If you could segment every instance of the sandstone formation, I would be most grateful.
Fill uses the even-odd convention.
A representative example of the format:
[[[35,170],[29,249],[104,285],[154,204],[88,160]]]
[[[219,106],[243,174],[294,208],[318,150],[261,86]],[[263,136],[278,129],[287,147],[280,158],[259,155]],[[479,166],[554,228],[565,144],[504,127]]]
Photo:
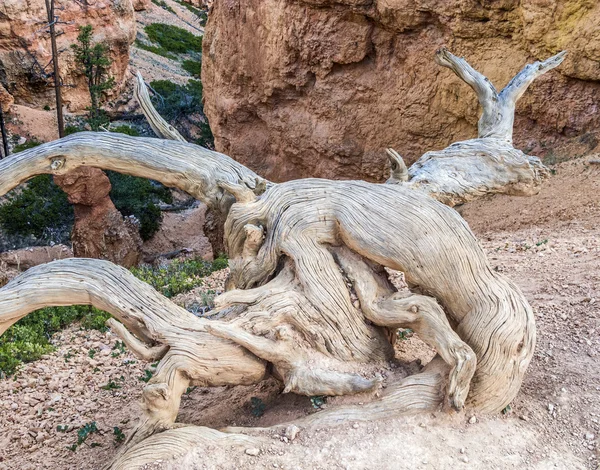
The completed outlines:
[[[50,262],[55,260],[73,257],[73,251],[68,247],[61,244],[50,246],[38,246],[4,252],[0,253],[0,264],[4,264],[9,267],[24,271],[34,266]]]
[[[148,9],[150,6],[150,0],[133,0],[133,7],[135,11],[142,11]]]
[[[75,221],[71,237],[74,255],[80,257],[105,259],[130,268],[139,262],[142,242],[137,224],[130,218],[122,216],[113,203],[109,196],[111,185],[109,179],[103,171],[97,168],[88,167],[76,169],[62,176],[55,176],[54,181],[68,194],[68,200],[74,206]]]
[[[92,2],[65,0],[56,0],[56,10],[61,23],[57,25],[57,43],[60,56],[59,61],[61,77],[65,86],[63,90],[63,100],[68,111],[82,111],[89,105],[89,93],[83,76],[77,71],[70,45],[76,42],[79,26],[89,24],[93,26],[95,35],[94,40],[107,43],[112,61],[111,74],[115,77],[116,85],[110,96],[116,98],[122,90],[128,77],[129,45],[135,40],[136,28],[132,0],[101,0]],[[47,105],[54,108],[54,95],[49,34],[42,30],[47,18],[44,0],[3,0],[0,4],[0,84],[13,96],[16,103],[40,109]]]
[[[592,151],[600,139],[592,131],[600,126],[600,3],[590,0],[497,0],[490,2],[437,0],[229,0],[215,3],[205,31],[202,75],[205,94],[205,111],[211,123],[217,150],[232,156],[264,176],[277,181],[312,176],[335,178],[361,178],[380,182],[388,173],[384,148],[392,146],[411,163],[428,150],[440,150],[452,142],[475,137],[480,109],[471,90],[449,71],[433,63],[434,52],[442,45],[463,56],[500,89],[526,63],[544,59],[566,48],[570,52],[561,67],[536,81],[519,101],[515,121],[514,145],[530,154],[546,155],[550,148],[572,141],[583,151]]]

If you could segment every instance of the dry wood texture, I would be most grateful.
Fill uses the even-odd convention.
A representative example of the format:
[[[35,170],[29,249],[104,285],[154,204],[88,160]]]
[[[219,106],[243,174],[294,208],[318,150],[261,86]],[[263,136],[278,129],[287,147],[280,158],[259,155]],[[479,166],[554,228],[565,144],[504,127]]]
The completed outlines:
[[[538,188],[545,170],[537,158],[528,157],[511,147],[513,105],[534,77],[559,64],[564,54],[526,68],[500,93],[464,61],[443,50],[436,56],[439,63],[453,70],[476,90],[484,110],[478,139],[455,144],[441,152],[426,154],[409,170],[395,150],[387,149],[393,167],[387,184],[309,179],[273,184],[228,157],[185,142],[155,113],[140,75],[136,93],[157,134],[170,140],[139,138],[107,133],[81,133],[19,153],[0,162],[0,194],[39,173],[63,174],[79,166],[92,166],[150,178],[187,192],[226,217],[224,230],[231,271],[227,292],[215,300],[217,307],[205,318],[198,318],[169,301],[124,269],[102,260],[66,259],[33,268],[0,289],[0,334],[26,314],[44,306],[90,304],[114,314],[110,325],[136,355],[147,360],[160,360],[157,371],[143,391],[144,416],[113,463],[113,468],[134,468],[152,460],[155,447],[168,454],[183,452],[196,442],[246,443],[247,438],[195,427],[174,429],[181,396],[189,385],[206,386],[248,384],[262,380],[269,371],[284,384],[284,391],[310,395],[339,395],[377,391],[382,381],[377,368],[393,357],[392,333],[398,328],[411,328],[439,354],[422,372],[378,391],[380,397],[363,406],[334,408],[298,421],[298,425],[331,425],[346,419],[366,420],[418,411],[471,406],[485,412],[500,412],[516,396],[536,344],[533,312],[518,287],[491,268],[473,233],[459,214],[448,206],[491,192],[531,194]],[[400,293],[391,285],[384,267],[403,272],[411,293]]]
[[[558,66],[565,58],[566,50],[542,62],[526,65],[500,93],[486,77],[471,67],[464,59],[455,56],[445,49],[436,51],[436,62],[440,65],[449,68],[475,91],[483,111],[478,124],[478,138],[455,143],[443,150],[427,152],[408,169],[408,178],[400,179],[393,172],[402,173],[402,164],[398,166],[399,154],[391,155],[392,176],[388,182],[395,183],[409,180],[408,184],[414,188],[424,191],[445,204],[452,206],[471,201],[486,194],[497,193],[524,196],[537,195],[544,180],[548,175],[548,170],[537,157],[527,155],[512,146],[512,135],[516,102],[535,78]]]

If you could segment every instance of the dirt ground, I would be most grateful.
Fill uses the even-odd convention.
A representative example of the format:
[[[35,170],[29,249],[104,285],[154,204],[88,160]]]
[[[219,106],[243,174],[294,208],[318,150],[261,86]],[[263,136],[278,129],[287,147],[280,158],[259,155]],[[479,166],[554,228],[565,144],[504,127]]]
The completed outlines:
[[[505,415],[481,416],[467,409],[461,414],[448,415],[440,413],[367,423],[346,422],[335,428],[304,429],[292,443],[270,431],[265,433],[271,443],[261,446],[256,457],[238,449],[198,449],[175,460],[155,464],[150,468],[191,469],[436,469],[472,468],[483,469],[599,469],[598,439],[600,427],[600,165],[588,164],[589,157],[560,164],[538,196],[527,198],[495,196],[459,209],[480,239],[493,267],[515,281],[524,291],[536,314],[538,337],[536,352],[519,395]],[[16,379],[0,380],[0,469],[99,468],[116,450],[114,427],[129,433],[139,412],[138,402],[146,371],[152,367],[115,348],[116,335],[81,330],[76,325],[55,336],[56,352],[39,361],[26,365]],[[281,386],[273,378],[258,385],[190,390],[183,400],[179,421],[212,427],[237,426],[270,426],[318,411],[307,397],[280,394]],[[415,338],[398,342],[398,354],[406,361],[421,358],[425,363],[432,354]],[[99,430],[74,452],[66,448],[77,441],[77,429],[94,420]],[[224,278],[221,273],[206,282],[212,290]],[[118,388],[101,389],[112,381]],[[57,432],[57,426],[67,425],[66,432]],[[325,406],[335,406],[336,400],[329,400]]]

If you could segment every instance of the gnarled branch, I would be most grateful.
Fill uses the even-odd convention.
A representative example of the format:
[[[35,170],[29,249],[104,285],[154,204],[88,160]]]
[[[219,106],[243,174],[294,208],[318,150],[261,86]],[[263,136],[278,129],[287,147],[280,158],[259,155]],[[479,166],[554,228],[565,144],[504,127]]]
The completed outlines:
[[[152,104],[148,91],[148,89],[140,72],[137,72],[134,87],[134,96],[138,102],[141,108],[143,113],[152,129],[158,137],[165,139],[186,142],[186,139],[160,115]]]
[[[526,65],[509,83],[499,94],[489,79],[469,65],[465,59],[457,57],[444,48],[440,48],[436,53],[435,59],[438,64],[448,68],[474,89],[476,93],[483,112],[478,124],[479,138],[491,138],[505,140],[512,143],[512,138],[515,108],[517,101],[534,79],[559,65],[564,59],[566,55],[566,50],[542,62]]]
[[[60,175],[80,166],[91,166],[156,180],[168,186],[180,189],[200,200],[212,208],[226,214],[235,199],[219,187],[217,181],[237,184],[241,181],[253,188],[266,181],[255,173],[226,155],[189,143],[149,138],[133,137],[115,133],[81,132],[18,153],[0,162],[0,195],[6,194],[12,188],[38,174],[49,174]]]

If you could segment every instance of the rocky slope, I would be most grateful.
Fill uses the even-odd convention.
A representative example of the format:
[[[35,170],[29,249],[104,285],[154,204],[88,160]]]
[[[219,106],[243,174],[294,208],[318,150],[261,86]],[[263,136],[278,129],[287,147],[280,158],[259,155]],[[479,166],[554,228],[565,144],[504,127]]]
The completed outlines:
[[[16,103],[39,109],[47,105],[54,108],[54,96],[51,59],[50,35],[43,30],[47,18],[44,0],[3,0],[0,4],[0,85],[13,96]],[[65,0],[56,0],[55,9],[60,21],[57,26],[60,72],[64,84],[63,99],[68,111],[80,111],[89,105],[89,95],[83,75],[77,72],[70,45],[76,42],[79,26],[89,24],[93,26],[95,34],[94,41],[103,41],[109,48],[112,62],[111,73],[117,83],[111,95],[114,99],[120,94],[128,78],[129,46],[135,39],[136,27],[132,0],[101,0],[92,2]],[[136,1],[136,6],[142,9],[144,2]]]
[[[426,151],[442,148],[454,141],[474,137],[479,110],[474,92],[449,71],[434,64],[433,52],[442,45],[463,56],[501,88],[528,62],[546,58],[562,49],[569,49],[569,56],[559,68],[537,80],[519,102],[515,125],[515,145],[533,154],[546,155],[568,142],[571,155],[587,152],[598,146],[599,136],[591,131],[600,127],[600,3],[593,0],[496,0],[485,2],[473,0],[226,0],[215,3],[205,33],[202,77],[205,93],[205,109],[214,133],[217,149],[240,160],[266,177],[278,180],[310,176],[380,180],[388,173],[383,148],[391,145],[412,162]]]

